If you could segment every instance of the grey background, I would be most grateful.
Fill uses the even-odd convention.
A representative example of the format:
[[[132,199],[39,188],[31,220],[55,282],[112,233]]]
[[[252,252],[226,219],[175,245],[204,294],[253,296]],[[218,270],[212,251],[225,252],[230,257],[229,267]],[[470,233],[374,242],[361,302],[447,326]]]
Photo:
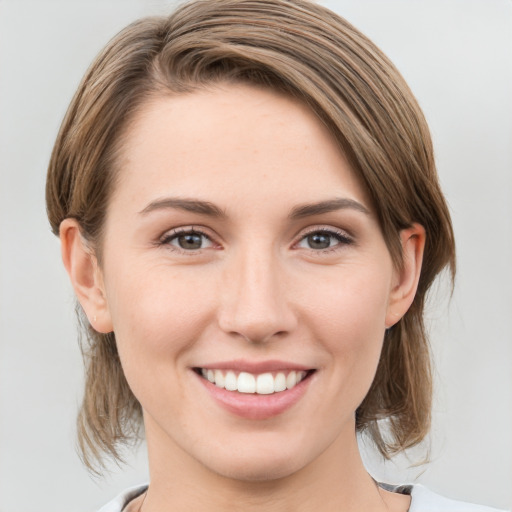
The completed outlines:
[[[453,214],[459,254],[459,272],[455,292],[450,302],[447,284],[438,286],[428,310],[436,362],[437,386],[430,466],[408,467],[418,454],[385,465],[369,450],[366,459],[375,476],[392,482],[419,481],[451,497],[508,508],[512,505],[512,36],[512,2],[508,0],[335,0],[321,2],[339,12],[376,42],[391,57],[410,84],[426,114],[433,133],[440,177]],[[144,15],[168,12],[173,2],[133,0],[78,1],[0,0],[0,512],[82,512],[95,510],[124,487],[147,480],[144,448],[128,458],[128,468],[112,467],[111,475],[102,480],[92,479],[82,467],[74,448],[74,418],[82,387],[81,358],[77,347],[72,292],[60,262],[59,243],[51,234],[45,217],[44,196],[45,170],[56,133],[68,103],[86,67],[108,39],[133,19]]]

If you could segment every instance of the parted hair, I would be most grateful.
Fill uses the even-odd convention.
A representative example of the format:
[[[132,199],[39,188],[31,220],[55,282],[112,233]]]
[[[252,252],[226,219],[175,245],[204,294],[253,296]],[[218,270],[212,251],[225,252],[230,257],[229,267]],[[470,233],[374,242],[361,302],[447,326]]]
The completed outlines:
[[[123,150],[123,136],[138,111],[154,96],[185,93],[223,83],[247,83],[279,91],[305,103],[327,127],[372,200],[392,259],[398,268],[403,264],[399,232],[417,222],[426,229],[426,243],[422,268],[415,300],[405,316],[386,333],[376,376],[368,394],[356,411],[356,429],[367,433],[386,459],[421,442],[429,432],[431,418],[432,380],[429,344],[423,318],[426,295],[436,276],[446,267],[455,274],[455,245],[449,212],[438,182],[429,130],[417,101],[397,69],[372,42],[340,16],[308,0],[196,0],[183,4],[169,16],[149,17],[134,22],[114,37],[97,57],[82,80],[64,118],[49,163],[46,194],[48,216],[53,232],[58,235],[60,223],[66,218],[75,218],[101,265],[102,233],[109,200],[116,182],[118,154]],[[86,376],[84,396],[78,418],[78,437],[81,456],[90,469],[101,468],[106,454],[119,460],[121,446],[139,438],[143,413],[125,378],[116,347],[115,333],[96,333],[77,304]]]

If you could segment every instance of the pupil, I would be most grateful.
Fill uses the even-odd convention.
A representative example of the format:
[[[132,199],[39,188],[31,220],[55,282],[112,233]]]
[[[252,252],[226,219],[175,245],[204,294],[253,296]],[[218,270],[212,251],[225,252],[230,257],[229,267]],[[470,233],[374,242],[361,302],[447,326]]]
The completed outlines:
[[[316,249],[324,249],[330,247],[330,235],[318,233],[308,236],[308,243],[311,248]]]
[[[202,235],[196,234],[186,234],[178,237],[178,242],[181,248],[186,249],[200,249],[202,244],[201,245],[202,239]]]

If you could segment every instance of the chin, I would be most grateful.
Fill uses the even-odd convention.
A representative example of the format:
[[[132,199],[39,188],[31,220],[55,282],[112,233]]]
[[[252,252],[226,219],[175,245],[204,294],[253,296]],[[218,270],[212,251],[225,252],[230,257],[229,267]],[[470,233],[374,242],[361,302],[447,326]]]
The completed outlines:
[[[233,463],[226,466],[214,468],[209,468],[224,478],[246,482],[266,482],[273,481],[285,478],[293,474],[300,469],[300,465],[295,466],[289,461],[283,461],[281,462],[265,460],[266,461],[241,461],[240,464]]]
[[[246,453],[230,454],[214,460],[202,461],[205,466],[211,471],[222,477],[235,480],[247,482],[264,482],[273,481],[285,478],[299,471],[306,463],[306,461],[297,457],[297,453],[293,454],[287,453],[278,454],[274,453],[270,454],[264,450],[258,450],[257,454]]]

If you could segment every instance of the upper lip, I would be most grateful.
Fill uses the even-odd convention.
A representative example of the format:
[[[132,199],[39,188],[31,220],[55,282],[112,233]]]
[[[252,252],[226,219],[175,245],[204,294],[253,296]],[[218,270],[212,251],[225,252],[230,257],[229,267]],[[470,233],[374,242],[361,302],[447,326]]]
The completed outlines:
[[[197,368],[209,369],[232,370],[255,374],[283,370],[307,371],[313,369],[312,367],[292,362],[280,360],[250,361],[242,359],[236,359],[238,360],[225,361],[221,361],[198,366]]]

